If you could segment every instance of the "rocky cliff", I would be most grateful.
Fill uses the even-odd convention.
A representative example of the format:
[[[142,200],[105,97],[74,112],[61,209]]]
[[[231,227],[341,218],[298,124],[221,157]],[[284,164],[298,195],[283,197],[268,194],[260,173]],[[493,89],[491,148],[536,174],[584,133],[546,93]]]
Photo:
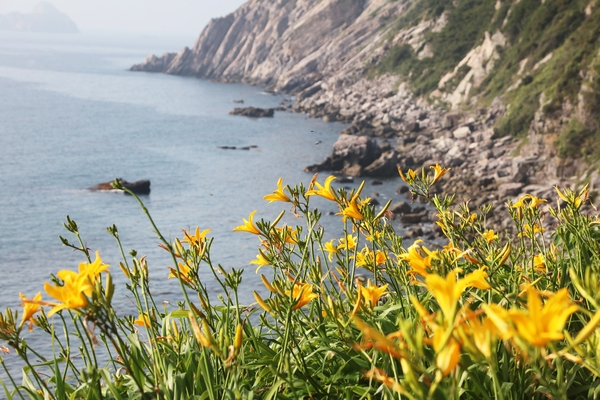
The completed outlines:
[[[452,189],[478,200],[502,202],[525,191],[552,197],[551,185],[586,180],[596,186],[600,185],[596,170],[600,151],[600,0],[250,0],[234,13],[212,21],[204,30],[192,48],[158,57],[152,56],[132,69],[202,77],[220,81],[259,84],[296,95],[294,109],[328,121],[337,120],[352,124],[344,133],[393,140],[395,153],[388,158],[407,168],[437,162],[453,167]],[[341,172],[361,175],[365,170],[345,165]]]

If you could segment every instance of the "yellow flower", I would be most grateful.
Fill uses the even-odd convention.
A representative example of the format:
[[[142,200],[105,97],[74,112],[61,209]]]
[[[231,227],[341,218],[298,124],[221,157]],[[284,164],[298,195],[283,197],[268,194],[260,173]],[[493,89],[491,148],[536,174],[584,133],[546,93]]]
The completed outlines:
[[[388,285],[387,284],[380,287],[376,286],[377,285],[372,285],[371,280],[368,280],[367,286],[359,285],[359,289],[363,298],[369,302],[372,308],[376,306],[380,298],[386,293]]]
[[[259,250],[259,252],[256,257],[256,260],[251,261],[249,264],[258,265],[257,271],[262,267],[271,264],[269,260],[264,256],[263,252]]]
[[[278,234],[279,238],[287,243],[292,244],[298,244],[299,236],[298,231],[289,226],[285,226],[282,228],[276,227],[275,229]]]
[[[572,189],[565,189],[562,192],[556,185],[555,189],[560,198],[568,204],[577,210],[581,207],[584,202],[588,199],[589,192],[588,187],[589,189],[589,183],[579,192],[578,196]]]
[[[385,255],[382,251],[378,250],[374,252],[365,246],[361,251],[356,254],[356,266],[366,268],[372,271],[376,267],[381,264],[385,263],[386,259]]]
[[[400,167],[398,167],[398,171],[401,178],[405,183],[409,184],[413,182],[414,182],[415,179],[417,175],[417,172],[411,169],[410,168],[407,172],[408,177],[405,175],[403,173]]]
[[[149,328],[151,325],[151,323],[148,313],[141,313],[143,314],[139,314],[138,318],[133,322],[134,324],[142,327]]]
[[[352,250],[356,248],[356,237],[355,237],[351,235],[346,235],[346,238],[343,238],[339,239],[339,244],[337,247],[338,250],[344,249],[345,250]]]
[[[180,273],[180,277],[185,281],[191,283],[192,281],[190,274],[191,272],[191,267],[186,264],[179,262],[178,263]],[[169,279],[173,278],[177,278],[178,274],[176,269],[169,267],[167,268],[171,271],[170,272],[167,278]]]
[[[531,239],[533,239],[536,234],[545,232],[547,230],[544,228],[540,227],[538,223],[534,223],[533,228],[532,226],[531,228],[529,224],[524,224],[523,227],[523,232],[519,233],[518,236],[521,237],[525,236]]]
[[[329,253],[328,256],[329,261],[332,262],[333,260],[334,255],[337,254],[338,251],[336,247],[333,243],[334,243],[335,239],[330,240],[330,241],[325,243],[325,247],[323,250],[328,252]]]
[[[514,332],[509,323],[509,319],[510,321],[508,310],[504,309],[504,308],[497,304],[488,304],[483,303],[482,307],[488,318],[494,325],[496,329],[496,332],[502,340],[508,340],[513,336]]]
[[[193,246],[198,247],[202,244],[205,239],[206,235],[212,230],[210,229],[205,229],[204,231],[200,231],[200,227],[196,227],[195,232],[193,235],[189,234],[184,228],[183,230],[184,236],[183,241]]]
[[[484,318],[482,321],[476,320],[476,323],[471,323],[471,328],[473,335],[473,340],[477,348],[486,359],[491,359],[492,355],[492,348],[495,341],[497,331],[492,321],[488,318]]]
[[[320,196],[332,201],[336,200],[333,190],[331,188],[331,182],[335,179],[335,176],[329,176],[326,180],[323,187],[317,181],[315,183],[319,190],[310,190],[306,192],[306,196],[316,195]]]
[[[482,235],[486,240],[488,243],[488,244],[492,242],[493,240],[498,239],[498,237],[491,228],[484,233]]]
[[[345,222],[348,217],[352,218],[356,220],[364,220],[364,216],[361,214],[360,209],[357,203],[357,198],[355,195],[348,204],[348,206],[344,208],[344,210],[339,213],[335,214],[338,215],[342,215],[343,217],[343,221]]]
[[[292,289],[292,298],[295,303],[293,309],[296,310],[306,305],[314,299],[319,297],[319,295],[313,292],[313,286],[307,283],[305,284],[301,284],[295,283]],[[286,293],[288,295],[291,293],[287,290]]]
[[[276,190],[271,194],[264,196],[264,200],[269,200],[269,204],[275,201],[290,202],[291,202],[290,198],[284,193],[282,185],[282,178],[280,177],[277,183],[277,185],[278,189]]]
[[[425,282],[429,290],[437,301],[439,306],[447,320],[453,319],[456,306],[462,294],[467,287],[473,287],[485,290],[492,288],[485,279],[489,275],[482,269],[480,269],[468,274],[462,279],[456,279],[458,273],[462,272],[462,269],[458,268],[447,274],[446,279],[436,274],[428,274],[425,278]]]
[[[512,208],[522,209],[527,207],[532,209],[537,207],[543,203],[547,203],[547,200],[530,194],[526,194],[521,196],[517,202],[512,205]]]
[[[564,338],[562,331],[570,315],[577,311],[578,307],[573,303],[569,297],[568,289],[564,288],[553,294],[546,303],[543,305],[538,291],[532,288],[528,288],[528,310],[510,310],[508,313],[519,335],[530,344],[537,347],[545,347],[550,341],[561,340]]]
[[[450,168],[446,169],[447,168],[443,168],[438,164],[434,165],[436,166],[430,166],[430,168],[434,170],[434,175],[432,183],[433,185],[438,180],[446,173],[450,170]]]
[[[253,294],[257,302],[260,306],[262,308],[266,311],[269,312],[271,312],[271,308],[262,298],[256,291],[253,291]]]
[[[95,252],[96,258],[94,262],[90,264],[86,262],[79,263],[79,274],[83,276],[87,276],[93,283],[102,272],[106,272],[109,267],[109,265],[103,263],[98,251]]]
[[[450,337],[444,344],[445,334],[444,330],[440,327],[434,329],[433,346],[436,353],[436,365],[441,371],[444,376],[447,376],[458,364],[460,360],[460,346],[454,337]]]
[[[535,271],[544,273],[545,272],[546,272],[545,258],[543,254],[539,254],[539,255],[534,256],[533,260],[534,268]]]
[[[47,314],[50,316],[59,311],[66,309],[80,309],[85,308],[88,304],[87,296],[90,296],[93,290],[93,286],[86,274],[79,274],[73,271],[67,270],[62,270],[57,273],[57,277],[63,281],[63,286],[54,286],[47,282],[44,285],[44,289],[49,296],[60,302],[52,302],[44,303],[53,306],[52,310]]]
[[[407,253],[402,254],[398,256],[400,260],[404,260],[407,261],[412,270],[408,271],[407,274],[418,274],[424,277],[428,275],[428,270],[431,266],[431,262],[437,256],[437,252],[429,251],[426,247],[418,245],[423,241],[417,240],[407,249]],[[423,257],[419,250],[423,250],[428,256]]]
[[[397,359],[406,358],[406,355],[392,339],[392,335],[397,338],[394,334],[386,336],[354,315],[352,318],[357,327],[361,330],[365,342],[358,347],[361,349],[368,349],[373,348],[388,354]]]
[[[39,291],[30,301],[27,297],[21,293],[19,293],[21,300],[21,305],[24,307],[23,314],[20,325],[19,324],[19,329],[27,322],[29,322],[29,331],[31,332],[33,329],[33,325],[34,321],[33,318],[34,314],[38,312],[41,305],[42,295]]]
[[[254,224],[253,220],[255,213],[256,215],[257,210],[256,210],[252,212],[251,212],[248,220],[244,219],[243,218],[244,224],[237,227],[232,230],[235,231],[243,231],[251,233],[258,235],[262,234]]]

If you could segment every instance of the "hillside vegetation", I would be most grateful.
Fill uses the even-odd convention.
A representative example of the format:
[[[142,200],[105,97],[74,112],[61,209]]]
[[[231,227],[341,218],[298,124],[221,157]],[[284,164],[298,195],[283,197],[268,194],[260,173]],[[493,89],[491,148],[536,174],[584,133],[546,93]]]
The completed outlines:
[[[481,83],[472,88],[469,97],[478,99],[471,104],[486,105],[499,95],[511,107],[496,127],[497,136],[509,135],[524,136],[528,131],[537,111],[546,119],[559,121],[558,127],[552,123],[548,133],[559,133],[556,143],[560,156],[598,156],[593,145],[600,139],[597,115],[600,111],[599,88],[600,8],[595,0],[527,0],[515,1],[477,0],[420,0],[413,3],[409,11],[396,20],[396,31],[401,31],[429,19],[444,18],[447,22],[440,31],[428,31],[420,48],[415,50],[409,45],[402,43],[392,45],[384,56],[370,65],[370,74],[396,73],[408,79],[416,94],[435,97],[437,89],[444,94],[452,93],[471,68],[466,65],[461,66],[453,80],[443,87],[439,83],[445,74],[452,72],[474,47],[482,43],[486,32],[492,35],[499,32],[506,38],[506,46],[497,46],[493,68]],[[432,50],[429,57],[418,56],[426,45]]]

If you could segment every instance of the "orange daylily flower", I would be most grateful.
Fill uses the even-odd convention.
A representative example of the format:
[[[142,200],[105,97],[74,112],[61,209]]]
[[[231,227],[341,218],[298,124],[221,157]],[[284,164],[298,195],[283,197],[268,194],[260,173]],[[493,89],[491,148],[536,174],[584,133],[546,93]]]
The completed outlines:
[[[27,297],[21,293],[19,293],[21,300],[21,304],[24,308],[22,318],[19,326],[19,330],[26,322],[29,322],[29,331],[31,332],[33,329],[34,320],[33,319],[34,314],[38,312],[41,306],[42,295],[39,291],[30,301]]]
[[[368,279],[367,286],[363,286],[359,284],[358,288],[361,293],[362,297],[363,298],[370,303],[371,308],[375,307],[382,296],[387,293],[387,289],[388,285],[387,284],[380,287],[372,284],[370,279],[369,281]]]
[[[536,347],[545,347],[550,341],[561,340],[564,338],[562,331],[570,315],[577,311],[578,307],[572,301],[566,288],[561,289],[550,297],[547,302],[543,305],[538,291],[530,287],[528,290],[528,310],[509,310],[508,314],[516,329],[520,337]]]
[[[271,194],[264,196],[264,200],[269,200],[269,204],[275,201],[290,202],[291,202],[291,200],[284,192],[282,184],[282,179],[281,176],[278,180],[277,185],[278,188]]]
[[[313,292],[313,286],[307,283],[303,284],[295,283],[292,289],[292,298],[295,303],[293,309],[296,310],[306,305],[314,299],[319,297],[319,295]],[[286,291],[286,295],[290,295],[290,291]]]
[[[336,180],[335,176],[329,176],[324,183],[322,187],[318,182],[314,182],[318,188],[318,190],[310,190],[306,192],[307,196],[317,195],[332,201],[336,201],[335,195],[331,187],[331,183],[335,178]]]
[[[488,275],[483,268],[468,274],[463,278],[457,280],[457,274],[463,271],[460,267],[448,273],[446,279],[436,274],[428,274],[425,278],[425,282],[428,289],[436,299],[441,310],[447,320],[453,320],[456,306],[462,294],[467,287],[475,287],[480,289],[487,290],[492,287],[485,280]]]
[[[430,168],[434,170],[434,176],[432,181],[432,185],[433,184],[439,180],[442,176],[450,170],[450,168],[446,168],[448,169],[442,167],[438,164],[434,165],[436,166],[430,166]]]
[[[248,220],[244,219],[243,218],[244,224],[237,227],[232,230],[234,231],[243,231],[251,233],[258,235],[262,234],[261,233],[255,225],[253,220],[254,216],[257,212],[257,210],[251,212]]]

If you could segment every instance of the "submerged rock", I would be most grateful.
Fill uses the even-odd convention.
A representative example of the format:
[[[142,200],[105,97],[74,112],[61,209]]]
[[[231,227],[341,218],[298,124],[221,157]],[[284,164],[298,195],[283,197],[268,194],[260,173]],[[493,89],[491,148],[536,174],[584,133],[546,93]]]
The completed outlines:
[[[141,180],[133,182],[129,182],[119,177],[118,180],[124,188],[129,190],[136,194],[142,195],[146,195],[150,193],[150,180]],[[112,181],[101,183],[89,188],[89,190],[94,191],[108,191],[115,190],[112,186]]]

